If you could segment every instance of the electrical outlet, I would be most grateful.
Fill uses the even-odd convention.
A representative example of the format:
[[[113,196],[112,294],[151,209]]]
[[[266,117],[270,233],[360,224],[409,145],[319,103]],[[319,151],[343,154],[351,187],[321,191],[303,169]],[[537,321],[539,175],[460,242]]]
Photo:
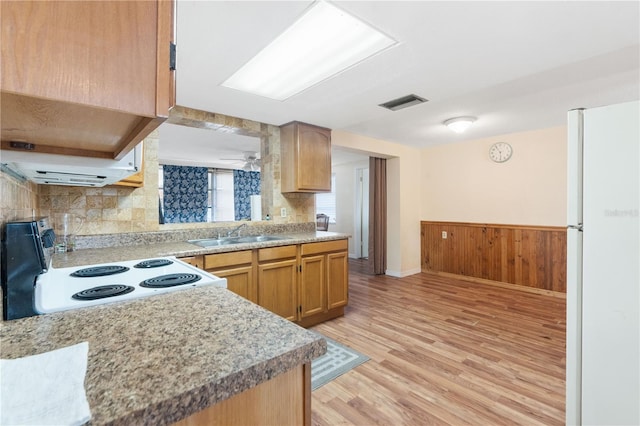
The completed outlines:
[[[447,231],[442,231],[442,239],[447,239]]]
[[[287,213],[286,208],[281,208],[281,217],[287,217]]]

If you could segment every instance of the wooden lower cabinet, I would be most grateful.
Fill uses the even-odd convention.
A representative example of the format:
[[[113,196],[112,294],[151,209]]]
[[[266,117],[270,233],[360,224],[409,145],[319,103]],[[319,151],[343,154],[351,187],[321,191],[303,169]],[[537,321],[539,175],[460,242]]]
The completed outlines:
[[[283,246],[189,257],[181,259],[219,277],[227,279],[227,288],[237,294],[279,315],[304,327],[308,327],[344,314],[344,308],[348,302],[348,241],[345,239],[295,245]]]
[[[310,381],[311,369],[310,364],[303,364],[287,372],[212,406],[194,414],[176,423],[177,426],[226,425],[230,426],[239,425],[270,425],[295,426],[302,425],[309,426],[311,422],[311,394]]]
[[[331,310],[335,308],[346,306],[348,302],[348,251],[332,253],[326,254],[327,272],[327,309]]]
[[[298,301],[297,286],[297,273],[298,269],[297,254],[297,246],[284,246],[258,250],[258,304],[274,313],[292,321],[297,320]]]
[[[227,279],[227,288],[231,291],[253,302],[257,302],[256,290],[253,266],[243,266],[241,267],[233,268],[217,271],[211,271],[218,277]]]
[[[299,324],[306,327],[344,314],[343,308],[348,304],[348,240],[336,240],[332,241],[302,244],[301,248],[300,309]]]
[[[201,255],[195,255],[197,256],[180,257],[179,259],[191,265],[204,270],[203,256]]]
[[[322,313],[326,310],[327,293],[325,284],[326,278],[326,255],[313,256],[301,257],[301,264],[300,307],[300,318],[303,318]]]
[[[214,254],[204,256],[204,265],[203,269],[221,278],[227,278],[227,288],[231,291],[255,303],[258,303],[258,295],[252,249],[244,251]]]

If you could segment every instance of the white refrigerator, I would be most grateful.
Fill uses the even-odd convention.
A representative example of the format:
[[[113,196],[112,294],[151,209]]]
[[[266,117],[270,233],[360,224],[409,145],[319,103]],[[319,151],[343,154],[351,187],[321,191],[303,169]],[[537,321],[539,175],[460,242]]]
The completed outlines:
[[[568,113],[568,135],[567,326],[566,371],[566,421],[568,425],[640,425],[640,329],[639,325],[640,249],[639,203],[640,197],[640,118],[639,101],[583,110],[573,110]]]

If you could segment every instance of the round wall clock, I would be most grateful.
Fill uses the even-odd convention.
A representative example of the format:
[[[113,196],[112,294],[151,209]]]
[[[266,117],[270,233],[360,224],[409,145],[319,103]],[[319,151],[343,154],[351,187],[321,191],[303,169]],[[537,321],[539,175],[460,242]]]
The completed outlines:
[[[492,145],[489,150],[489,157],[492,161],[500,163],[505,162],[510,159],[513,153],[513,149],[512,149],[511,145],[505,142],[497,142]]]

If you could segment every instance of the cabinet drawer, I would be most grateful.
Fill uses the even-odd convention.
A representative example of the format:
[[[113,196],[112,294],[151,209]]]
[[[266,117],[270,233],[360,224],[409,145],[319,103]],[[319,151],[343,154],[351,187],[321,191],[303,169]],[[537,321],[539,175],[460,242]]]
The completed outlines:
[[[237,265],[248,264],[252,263],[252,251],[249,250],[225,253],[205,255],[204,258],[204,269],[206,270]]]
[[[348,250],[348,240],[344,239],[345,240],[340,240],[328,241],[313,243],[301,244],[301,254],[302,256],[335,251],[341,251]]]
[[[258,249],[258,261],[261,262],[268,261],[276,259],[282,259],[287,258],[296,257],[297,253],[297,245],[290,245],[286,246],[268,248]]]
[[[195,255],[197,256],[181,257],[180,256],[179,260],[183,261],[189,264],[198,268],[203,269],[203,259],[201,255]]]

